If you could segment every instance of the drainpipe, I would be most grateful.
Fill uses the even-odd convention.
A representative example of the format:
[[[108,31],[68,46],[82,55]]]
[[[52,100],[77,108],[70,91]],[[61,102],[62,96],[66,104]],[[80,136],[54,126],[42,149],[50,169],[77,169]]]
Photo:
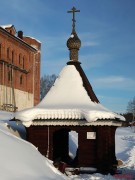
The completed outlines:
[[[5,84],[5,99],[4,103],[7,104],[8,104],[8,98],[9,100],[8,96],[8,92],[9,92],[9,98],[10,96],[10,91],[8,91],[10,88],[8,90],[8,75],[9,74],[5,73],[5,80],[4,78]],[[5,65],[5,72],[9,71],[8,70],[8,68],[6,64]],[[7,108],[5,106],[6,109],[5,110],[7,111]],[[9,103],[10,103],[10,102],[9,101]]]
[[[3,105],[5,102],[5,93],[4,90],[5,92],[4,87],[4,61],[3,63]]]
[[[49,158],[49,144],[50,146],[49,141],[49,125],[48,128],[48,141],[47,152],[46,157]]]
[[[14,83],[14,70],[11,66],[11,82],[12,94],[12,98],[13,110],[12,108],[13,112],[16,112],[16,103],[15,96]]]
[[[34,55],[33,68],[33,107],[34,105],[34,86],[35,74],[35,55],[36,57],[35,53]]]
[[[36,63],[39,63],[37,62],[36,61],[36,55],[40,54],[39,53],[39,52],[38,50],[35,54],[34,52],[34,56],[33,69],[33,105],[34,107],[35,97],[35,73],[36,67]]]

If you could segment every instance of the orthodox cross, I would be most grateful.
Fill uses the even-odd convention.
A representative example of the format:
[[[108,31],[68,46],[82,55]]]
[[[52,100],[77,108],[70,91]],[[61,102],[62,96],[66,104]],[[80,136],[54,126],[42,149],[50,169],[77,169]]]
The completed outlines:
[[[66,12],[71,13],[73,13],[73,17],[72,22],[73,20],[72,28],[73,26],[72,31],[73,32],[75,32],[75,22],[76,22],[75,18],[75,14],[76,12],[80,12],[80,10],[76,10],[76,8],[74,7],[70,10]]]

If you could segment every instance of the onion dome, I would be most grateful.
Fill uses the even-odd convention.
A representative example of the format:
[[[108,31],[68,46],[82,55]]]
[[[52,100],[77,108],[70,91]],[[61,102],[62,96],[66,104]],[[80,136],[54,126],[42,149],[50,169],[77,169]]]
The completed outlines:
[[[70,49],[68,50],[75,49],[79,50],[79,49],[81,46],[81,42],[76,33],[77,32],[73,32],[72,34],[71,32],[71,35],[69,39],[67,41],[67,47]]]
[[[79,39],[75,30],[75,21],[76,23],[75,16],[75,12],[80,12],[80,10],[76,10],[76,8],[74,7],[69,11],[67,12],[69,13],[73,13],[73,17],[72,21],[73,21],[72,27],[72,31],[71,35],[67,41],[67,46],[70,52],[70,60],[73,61],[77,62],[78,60],[78,53],[79,49],[81,46],[81,40]]]

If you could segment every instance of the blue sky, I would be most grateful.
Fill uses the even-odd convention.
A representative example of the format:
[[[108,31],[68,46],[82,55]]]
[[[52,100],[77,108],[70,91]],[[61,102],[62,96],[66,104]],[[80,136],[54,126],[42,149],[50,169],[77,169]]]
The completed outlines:
[[[135,0],[9,0],[0,1],[0,25],[9,24],[13,24],[17,31],[22,30],[26,36],[31,36],[36,38],[42,42],[41,57],[41,76],[45,74],[59,74],[59,73],[69,59],[69,53],[65,43],[71,34],[72,15],[66,12],[74,6],[82,12],[76,14],[76,30],[82,43],[82,46],[79,52],[79,59],[86,74],[92,85],[94,90],[100,101],[104,105],[108,108],[116,112],[126,112],[127,103],[135,96],[135,9],[134,11],[135,4]]]

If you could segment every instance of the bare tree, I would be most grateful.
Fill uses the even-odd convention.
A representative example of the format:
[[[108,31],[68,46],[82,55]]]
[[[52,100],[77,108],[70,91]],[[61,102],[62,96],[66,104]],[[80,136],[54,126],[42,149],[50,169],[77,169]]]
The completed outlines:
[[[57,77],[55,74],[51,74],[53,75],[43,75],[45,76],[41,77],[40,82],[40,99],[42,100],[44,97],[48,92],[53,85]]]
[[[128,113],[132,113],[133,117],[132,121],[134,121],[135,119],[135,96],[133,99],[128,102],[127,111]]]

